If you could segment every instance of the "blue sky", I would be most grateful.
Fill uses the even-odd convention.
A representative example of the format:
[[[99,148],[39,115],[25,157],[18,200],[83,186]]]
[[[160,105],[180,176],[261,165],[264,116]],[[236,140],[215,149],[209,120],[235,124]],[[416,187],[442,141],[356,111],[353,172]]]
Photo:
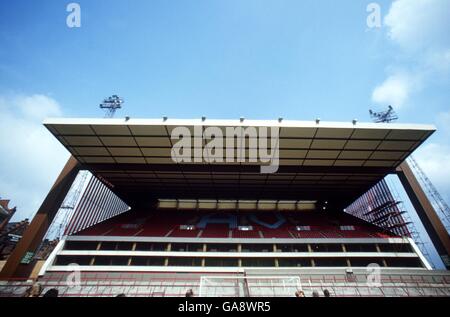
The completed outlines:
[[[372,104],[371,96],[373,89],[385,79],[387,66],[398,58],[395,44],[387,40],[385,29],[369,29],[366,24],[368,1],[347,1],[343,4],[332,1],[202,1],[80,1],[82,26],[78,29],[66,27],[66,6],[70,1],[45,1],[33,2],[19,1],[1,3],[0,18],[1,64],[0,93],[5,94],[45,94],[59,102],[65,115],[76,116],[100,116],[96,105],[102,97],[115,93],[122,95],[127,100],[125,113],[139,117],[152,117],[165,115],[190,118],[204,115],[223,118],[235,118],[242,115],[253,118],[274,118],[281,115],[289,118],[335,120],[367,119],[367,110]],[[401,112],[402,120],[412,122],[431,122],[448,95],[448,76],[445,83],[439,82],[429,91],[409,101],[410,111]],[[390,1],[380,1],[381,13],[388,13]],[[431,103],[434,111],[423,112],[422,105]]]
[[[65,25],[67,1],[27,1],[3,2],[0,24],[2,48],[1,57],[3,74],[0,83],[2,93],[43,93],[60,102],[65,115],[76,116],[100,116],[96,106],[101,98],[115,92],[126,98],[126,113],[132,116],[149,117],[166,115],[189,118],[204,115],[223,118],[235,118],[243,115],[250,118],[275,118],[281,115],[290,118],[313,119],[319,116],[324,120],[351,120],[354,116],[365,120],[373,87],[383,81],[385,64],[389,58],[389,44],[381,42],[382,33],[368,31],[366,24],[366,1],[353,1],[341,6],[331,1],[134,1],[80,1],[82,26],[78,30]]]
[[[42,0],[38,1],[15,0],[0,2],[0,172],[0,196],[10,197],[19,210],[16,218],[32,217],[68,155],[41,126],[42,119],[48,116],[99,117],[104,115],[96,106],[105,97],[115,93],[125,98],[125,107],[118,116],[198,118],[203,115],[212,118],[231,118],[274,119],[280,116],[291,119],[306,120],[349,121],[356,117],[361,121],[369,121],[368,108],[383,109],[390,103],[396,108],[403,122],[436,124],[439,130],[417,153],[417,159],[446,199],[450,201],[450,88],[450,21],[450,0],[413,0],[375,1],[381,11],[381,27],[369,28],[366,21],[369,14],[366,9],[370,1],[295,1],[255,0],[127,1],[99,0],[77,1],[81,8],[81,28],[68,28],[66,7],[71,1]]]

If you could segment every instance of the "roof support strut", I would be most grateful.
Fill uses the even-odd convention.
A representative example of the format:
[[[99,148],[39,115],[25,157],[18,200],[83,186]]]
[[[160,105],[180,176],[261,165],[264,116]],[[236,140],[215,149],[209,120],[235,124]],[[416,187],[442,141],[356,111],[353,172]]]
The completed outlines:
[[[28,277],[33,264],[20,264],[25,255],[35,253],[60,207],[80,169],[80,165],[74,157],[70,157],[39,209],[28,228],[24,232],[23,236],[8,259],[0,273],[0,278],[6,279],[15,278]]]
[[[402,184],[414,207],[437,251],[447,268],[450,269],[450,237],[435,210],[406,161],[397,168],[397,173]]]

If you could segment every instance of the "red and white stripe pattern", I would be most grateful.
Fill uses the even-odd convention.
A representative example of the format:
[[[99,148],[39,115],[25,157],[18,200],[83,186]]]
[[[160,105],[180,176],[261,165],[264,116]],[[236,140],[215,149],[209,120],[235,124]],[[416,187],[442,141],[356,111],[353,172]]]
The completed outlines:
[[[64,233],[64,235],[71,235],[101,222],[128,211],[131,208],[117,196],[104,184],[94,176],[92,175],[68,224]]]

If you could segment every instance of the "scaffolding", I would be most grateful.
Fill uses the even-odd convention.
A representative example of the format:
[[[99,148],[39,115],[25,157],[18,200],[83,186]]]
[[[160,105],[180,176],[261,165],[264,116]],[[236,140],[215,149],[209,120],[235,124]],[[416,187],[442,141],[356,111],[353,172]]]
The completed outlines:
[[[315,291],[322,297],[324,290],[328,290],[332,297],[384,297],[388,296],[401,297],[433,296],[446,297],[450,296],[450,275],[445,271],[380,271],[379,283],[375,284],[369,282],[371,272],[363,271],[353,273],[330,269],[326,272],[318,272],[304,271],[272,276],[259,274],[246,276],[233,274],[227,275],[223,278],[212,275],[183,274],[181,277],[176,274],[157,275],[150,273],[128,273],[124,272],[108,273],[83,273],[78,285],[68,286],[67,279],[71,272],[56,272],[38,280],[43,289],[42,294],[55,287],[61,297],[113,297],[119,294],[125,294],[129,297],[185,297],[187,290],[192,290],[195,297],[210,295],[205,293],[206,289],[201,290],[202,285],[201,281],[202,277],[214,282],[213,286],[218,296],[238,297],[242,296],[259,298],[267,296],[274,297],[294,297],[297,290],[302,290],[306,297],[312,297]],[[0,286],[0,296],[21,297],[33,283],[28,281],[1,281]],[[248,291],[237,292],[235,287],[248,282]],[[225,286],[226,294],[221,291],[221,286]]]
[[[263,297],[267,296],[274,297],[292,297],[297,291],[302,289],[301,281],[299,276],[256,276],[235,275],[231,276],[202,276],[200,280],[199,291],[199,297]]]
[[[421,184],[427,196],[430,200],[439,217],[444,225],[447,231],[450,232],[450,208],[442,197],[438,191],[414,158],[412,154],[406,160],[409,165]],[[415,242],[419,247],[424,255],[429,261],[431,263],[429,254],[426,246],[408,212],[404,210],[404,216],[411,232],[411,236]],[[391,104],[386,111],[375,112],[369,109],[369,114],[375,123],[389,123],[398,120],[398,117]],[[404,209],[403,204],[400,199],[400,195],[396,192],[397,198],[402,207],[400,208]],[[395,186],[391,187],[395,190]]]
[[[44,240],[51,240],[56,239],[60,240],[64,234],[65,229],[70,221],[72,217],[76,207],[85,187],[87,178],[91,175],[88,171],[80,171],[77,176],[69,191],[69,192],[58,211],[53,222],[48,230]]]
[[[399,193],[393,181],[391,179],[388,185],[395,198],[399,203],[399,207],[404,211],[403,216],[405,220],[408,225],[408,227],[411,237],[418,247],[423,255],[424,255],[432,267],[435,268],[435,266],[432,260],[428,251],[428,244],[423,241],[422,237],[410,215],[406,210],[406,209]]]
[[[53,222],[48,230],[44,239],[49,241],[55,239],[60,240],[64,234],[67,226],[69,223],[75,211],[75,209],[86,187],[88,178],[92,177],[92,175],[89,171],[83,170],[78,173],[78,175],[74,182],[57,213]],[[113,95],[104,99],[99,106],[101,109],[105,110],[105,118],[113,118],[117,110],[122,108],[123,101],[125,100],[117,95]]]
[[[402,236],[412,237],[412,234],[410,230],[410,221],[407,221],[404,216],[407,212],[402,208],[401,201],[395,199],[385,179],[383,179],[364,194],[348,207],[346,208],[346,212],[375,225],[389,232]]]

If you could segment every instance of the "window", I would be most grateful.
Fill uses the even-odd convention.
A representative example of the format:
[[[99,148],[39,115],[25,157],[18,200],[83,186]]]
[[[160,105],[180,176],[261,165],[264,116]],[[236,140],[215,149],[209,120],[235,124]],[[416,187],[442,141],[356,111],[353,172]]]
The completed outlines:
[[[139,251],[166,251],[167,249],[167,244],[165,243],[160,243],[144,242],[140,242],[136,244],[136,250]]]
[[[382,243],[384,244],[379,244],[380,251],[383,252],[400,252],[409,253],[413,252],[411,247],[409,244],[401,243]]]
[[[105,266],[111,265],[111,257],[103,256],[96,256],[94,260],[94,265],[98,266],[102,266],[107,265]]]
[[[97,248],[98,242],[92,241],[67,241],[65,244],[64,249],[67,250],[96,250]]]
[[[132,257],[131,261],[131,265],[136,266],[164,266],[165,259],[160,257]]]
[[[346,244],[345,247],[347,252],[377,252],[377,249],[375,244]]]
[[[206,258],[205,261],[205,266],[210,267],[237,267],[238,265],[238,259],[234,258]]]
[[[382,261],[381,259],[373,258],[350,258],[350,262],[352,267],[366,267],[370,265],[371,264],[376,264],[380,266],[380,267],[384,266]]]
[[[212,252],[237,252],[237,245],[235,244],[208,244],[207,247],[207,251]]]
[[[271,244],[242,244],[242,252],[273,252],[273,245]]]
[[[345,259],[341,258],[316,258],[315,260],[314,258],[315,264],[316,266],[321,267],[343,267],[347,266],[347,263]]]
[[[129,257],[117,256],[113,257],[112,257],[111,261],[111,265],[121,266],[125,266],[128,265]]]
[[[114,250],[131,251],[133,246],[133,243],[131,242],[114,242],[104,241],[106,242],[102,242],[101,245],[100,250],[110,250],[110,251]]]
[[[278,244],[276,247],[277,252],[309,252],[307,244]]]
[[[169,258],[168,266],[201,266],[202,263],[201,258],[194,258],[176,257],[172,257],[174,258]]]
[[[101,243],[100,250],[116,250],[117,243],[115,242],[109,242],[105,241]]]
[[[134,266],[146,266],[147,264],[147,258],[145,257],[132,257],[131,261],[131,265]]]
[[[203,251],[203,244],[195,243],[172,243],[171,246],[171,251],[186,252],[199,252]]]
[[[115,249],[119,250],[126,251],[131,251],[133,247],[133,243],[131,242],[119,242],[117,244],[117,248]]]
[[[147,265],[150,266],[164,266],[165,258],[153,257],[149,257],[147,261]]]
[[[280,267],[311,267],[311,262],[309,259],[301,258],[281,258],[277,260]]]
[[[311,247],[313,252],[343,252],[343,250],[341,244],[312,244]]]
[[[421,262],[420,259],[416,258],[387,258],[385,259],[388,267],[423,267]]]
[[[85,265],[90,265],[90,262],[92,258],[91,256],[69,256],[59,255],[56,260],[55,265],[59,265],[64,266],[72,264]]]
[[[242,266],[245,267],[274,267],[275,265],[274,259],[272,258],[243,258],[242,261]]]

